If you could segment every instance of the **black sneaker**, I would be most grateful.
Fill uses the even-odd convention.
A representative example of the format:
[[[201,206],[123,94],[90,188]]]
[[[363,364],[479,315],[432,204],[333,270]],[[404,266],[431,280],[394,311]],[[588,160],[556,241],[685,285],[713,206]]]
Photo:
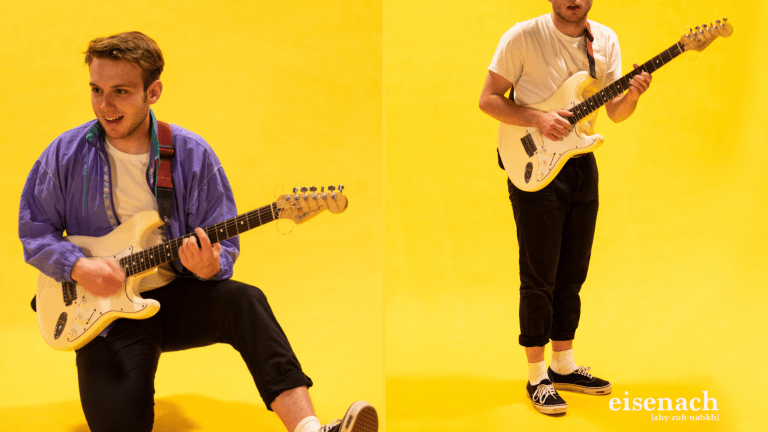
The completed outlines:
[[[526,386],[526,395],[531,401],[534,408],[538,411],[545,414],[562,414],[566,412],[567,406],[566,402],[561,398],[553,386],[551,380],[542,380],[538,385],[533,385],[528,382]]]
[[[611,393],[612,389],[611,383],[605,380],[592,376],[589,367],[579,366],[576,371],[566,375],[562,375],[554,372],[550,367],[547,372],[553,383],[555,389],[563,391],[568,391],[592,395],[607,395]]]
[[[330,424],[321,426],[320,432],[378,432],[378,419],[376,409],[364,401],[357,401],[350,406],[342,420],[336,420]]]

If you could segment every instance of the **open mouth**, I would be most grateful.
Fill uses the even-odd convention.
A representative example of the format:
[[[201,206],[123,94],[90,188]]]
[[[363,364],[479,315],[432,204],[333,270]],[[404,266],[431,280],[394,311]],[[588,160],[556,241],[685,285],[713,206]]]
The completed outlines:
[[[571,5],[573,6],[568,6],[567,9],[574,11],[578,10],[581,8],[577,5]]]
[[[105,116],[104,118],[107,123],[110,124],[116,124],[120,122],[123,118],[125,116],[111,117],[107,117]]]

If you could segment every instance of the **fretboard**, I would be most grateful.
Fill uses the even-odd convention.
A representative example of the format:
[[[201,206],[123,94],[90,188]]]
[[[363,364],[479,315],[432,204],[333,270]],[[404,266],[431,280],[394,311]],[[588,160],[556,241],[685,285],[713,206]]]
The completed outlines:
[[[580,103],[570,110],[574,115],[567,118],[571,124],[575,124],[611,100],[628,90],[630,87],[629,81],[635,76],[644,71],[651,74],[684,52],[684,46],[679,42],[650,60],[614,82]]]
[[[238,235],[249,230],[275,220],[277,211],[277,203],[273,203],[205,228],[204,229],[212,244]],[[185,238],[192,237],[198,237],[193,233],[166,242],[139,252],[124,257],[119,260],[120,265],[125,271],[127,276],[134,275],[161,265],[179,258],[179,250]]]

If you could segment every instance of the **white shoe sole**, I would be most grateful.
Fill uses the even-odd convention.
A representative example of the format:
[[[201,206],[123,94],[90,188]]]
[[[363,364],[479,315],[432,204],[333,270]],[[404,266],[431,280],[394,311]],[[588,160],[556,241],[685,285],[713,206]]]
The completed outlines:
[[[593,387],[582,386],[573,384],[557,383],[553,383],[554,388],[559,391],[566,391],[579,393],[591,395],[607,395],[611,393],[612,389],[611,383],[606,386],[597,388]]]
[[[544,414],[561,414],[566,412],[567,408],[567,404],[563,403],[558,405],[543,405],[535,403],[531,398],[527,390],[525,392],[526,396],[531,402],[534,409]]]

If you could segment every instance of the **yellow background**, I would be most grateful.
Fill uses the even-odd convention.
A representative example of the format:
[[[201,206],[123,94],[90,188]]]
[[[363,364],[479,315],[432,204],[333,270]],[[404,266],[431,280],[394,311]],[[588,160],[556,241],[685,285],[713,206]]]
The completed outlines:
[[[523,393],[527,365],[517,341],[517,246],[503,172],[495,165],[496,122],[477,109],[477,99],[498,39],[512,24],[550,11],[545,0],[436,1],[432,0],[249,2],[134,2],[130,5],[98,2],[1,1],[0,10],[0,141],[3,145],[0,225],[9,237],[0,250],[5,309],[0,316],[0,430],[87,431],[79,405],[73,354],[53,351],[42,342],[28,304],[34,290],[35,270],[23,264],[15,217],[23,181],[35,158],[56,135],[92,118],[82,54],[91,38],[139,28],[157,40],[165,54],[164,95],[154,108],[159,118],[190,128],[210,142],[226,167],[241,212],[271,202],[273,186],[345,183],[351,207],[341,215],[322,214],[283,237],[271,225],[242,236],[243,252],[235,276],[263,288],[315,386],[311,392],[322,421],[341,416],[348,403],[360,398],[372,402],[393,431],[514,430],[545,427],[560,430],[758,430],[766,421],[760,411],[765,385],[763,336],[766,293],[766,156],[761,104],[768,92],[760,75],[764,68],[763,2],[597,1],[589,17],[614,28],[622,44],[624,73],[675,43],[685,27],[727,15],[736,32],[697,55],[684,55],[659,71],[633,118],[615,126],[601,113],[596,127],[607,141],[596,153],[601,173],[601,206],[590,274],[583,291],[583,317],[576,341],[576,361],[614,382],[614,395],[602,398],[565,394],[570,408],[565,418],[549,418],[534,412]],[[163,355],[157,379],[157,430],[282,430],[277,418],[265,410],[238,355],[226,346]],[[700,397],[704,390],[718,400],[719,423],[654,423],[649,412],[609,411],[610,397]]]
[[[4,207],[0,223],[7,237],[1,249],[4,310],[0,316],[0,430],[41,431],[87,431],[79,401],[73,353],[53,351],[42,342],[30,304],[38,272],[24,264],[16,230],[19,197],[27,173],[46,145],[62,132],[92,119],[86,66],[82,54],[91,38],[140,29],[158,42],[166,60],[163,96],[153,108],[159,119],[184,126],[206,138],[225,166],[241,213],[274,201],[274,186],[345,185],[350,205],[343,214],[322,213],[284,237],[273,224],[242,235],[242,254],[235,268],[235,278],[262,287],[314,386],[311,392],[321,422],[342,417],[349,404],[361,398],[373,403],[384,416],[382,273],[383,261],[381,3],[376,1],[275,2],[261,1],[180,1],[176,2],[4,1],[0,4],[0,138],[3,150],[0,193]],[[163,355],[156,379],[156,430],[284,430],[277,417],[267,411],[240,356],[228,346],[219,346]]]
[[[575,360],[615,384],[611,397],[564,394],[569,407],[565,418],[549,418],[534,412],[523,392],[527,371],[523,349],[519,347],[517,242],[503,171],[497,167],[495,150],[497,122],[477,109],[478,96],[500,36],[515,23],[552,11],[545,0],[435,1],[386,0],[384,14],[386,189],[386,357],[388,422],[397,432],[555,430],[561,431],[692,430],[752,431],[764,429],[765,356],[766,252],[766,146],[762,116],[766,85],[761,75],[765,67],[764,2],[653,0],[641,2],[595,0],[590,18],[610,26],[620,39],[624,74],[678,41],[685,27],[727,16],[736,30],[729,39],[719,39],[698,55],[685,55],[659,70],[633,117],[615,125],[601,111],[595,129],[607,139],[596,152],[601,180],[601,204],[590,274],[582,291],[583,313],[575,344]],[[610,397],[672,398],[701,398],[704,390],[718,401],[720,422],[651,422],[651,412],[610,411]]]

